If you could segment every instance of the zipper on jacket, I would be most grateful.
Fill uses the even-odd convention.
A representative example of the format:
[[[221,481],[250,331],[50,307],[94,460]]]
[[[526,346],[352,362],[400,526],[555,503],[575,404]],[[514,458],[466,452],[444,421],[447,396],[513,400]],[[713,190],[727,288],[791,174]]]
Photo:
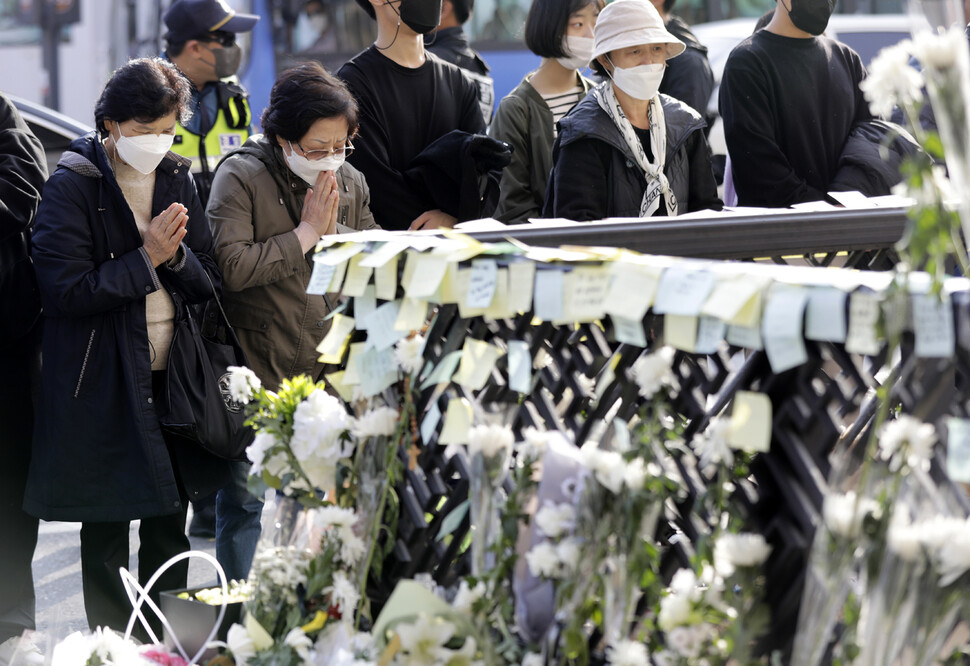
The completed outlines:
[[[78,397],[81,386],[86,370],[86,368],[96,331],[96,329],[92,329],[82,363],[80,373],[74,394],[74,398]]]

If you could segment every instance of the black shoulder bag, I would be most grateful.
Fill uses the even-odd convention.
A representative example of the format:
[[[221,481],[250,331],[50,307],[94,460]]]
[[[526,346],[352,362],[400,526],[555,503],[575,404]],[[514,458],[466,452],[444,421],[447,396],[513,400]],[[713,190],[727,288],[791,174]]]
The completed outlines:
[[[206,326],[200,325],[194,307],[182,300],[176,313],[174,337],[170,348],[160,421],[164,429],[199,444],[205,450],[218,457],[231,460],[247,460],[245,450],[254,439],[254,431],[245,425],[244,405],[233,400],[229,389],[228,366],[248,366],[248,361],[222,306],[211,280],[206,272],[213,295],[203,310]]]

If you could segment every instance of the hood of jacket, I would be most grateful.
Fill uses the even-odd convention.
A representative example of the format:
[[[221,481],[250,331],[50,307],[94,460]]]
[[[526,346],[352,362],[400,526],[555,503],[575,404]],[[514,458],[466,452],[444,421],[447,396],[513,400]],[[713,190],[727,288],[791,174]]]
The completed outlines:
[[[578,103],[569,114],[559,121],[559,139],[562,146],[583,138],[594,138],[611,145],[635,164],[636,160],[629,146],[616,126],[600,106],[594,94],[590,93]],[[664,94],[659,94],[665,120],[667,143],[665,168],[693,131],[703,130],[706,125],[704,119],[686,104]]]

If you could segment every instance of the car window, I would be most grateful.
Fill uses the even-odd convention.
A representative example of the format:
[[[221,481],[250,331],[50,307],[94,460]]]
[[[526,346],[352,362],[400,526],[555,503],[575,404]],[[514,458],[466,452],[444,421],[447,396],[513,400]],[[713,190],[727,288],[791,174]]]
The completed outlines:
[[[875,32],[865,31],[853,32],[845,31],[837,33],[837,39],[853,48],[860,56],[863,62],[867,67],[875,56],[884,48],[894,45],[910,36],[908,32],[891,31]]]

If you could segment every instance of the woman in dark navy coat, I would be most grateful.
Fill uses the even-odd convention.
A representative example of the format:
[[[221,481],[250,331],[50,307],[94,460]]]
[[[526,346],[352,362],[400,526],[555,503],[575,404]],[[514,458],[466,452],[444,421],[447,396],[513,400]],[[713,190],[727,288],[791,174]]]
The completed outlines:
[[[187,499],[205,496],[218,489],[226,479],[226,464],[162,430],[156,410],[179,304],[205,302],[221,282],[211,254],[213,241],[185,159],[169,151],[177,122],[187,119],[191,85],[172,64],[158,58],[133,60],[113,73],[95,108],[96,131],[73,142],[45,187],[32,236],[32,250],[45,316],[41,402],[37,417],[24,510],[45,520],[82,521],[81,548],[84,600],[89,625],[124,630],[131,608],[117,569],[129,566],[129,521],[140,518],[139,578],[143,584],[165,560],[190,548],[184,530]],[[171,568],[154,590],[185,587],[188,565]]]

